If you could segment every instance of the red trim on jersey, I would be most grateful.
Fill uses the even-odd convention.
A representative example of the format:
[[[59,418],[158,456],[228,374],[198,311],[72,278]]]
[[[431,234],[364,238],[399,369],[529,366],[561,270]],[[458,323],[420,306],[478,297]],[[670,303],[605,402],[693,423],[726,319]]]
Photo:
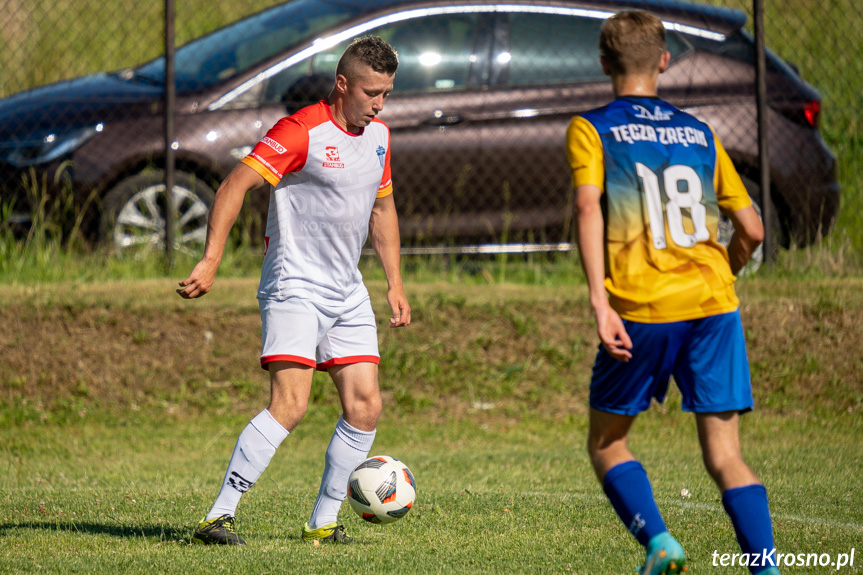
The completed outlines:
[[[309,367],[315,367],[316,363],[315,359],[310,359],[298,356],[290,355],[272,355],[270,356],[263,356],[260,361],[262,369],[269,370],[267,364],[278,361],[297,363]]]
[[[320,371],[323,371],[335,365],[350,365],[360,363],[373,363],[377,365],[380,361],[380,357],[376,356],[348,356],[350,357],[336,358],[317,364],[316,369]]]

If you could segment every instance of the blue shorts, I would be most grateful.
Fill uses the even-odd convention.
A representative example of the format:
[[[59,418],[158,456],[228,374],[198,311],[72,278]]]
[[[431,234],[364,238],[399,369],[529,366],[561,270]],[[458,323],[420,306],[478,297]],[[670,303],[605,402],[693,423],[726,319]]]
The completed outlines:
[[[601,345],[594,365],[590,390],[590,407],[601,411],[626,415],[636,415],[648,409],[652,398],[661,403],[664,399],[669,385],[669,377],[673,376],[682,396],[682,409],[698,413],[716,413],[730,411],[748,412],[753,406],[748,359],[739,311],[688,321],[652,324],[624,320],[624,325],[633,343],[632,356],[629,362],[620,362],[612,358]]]

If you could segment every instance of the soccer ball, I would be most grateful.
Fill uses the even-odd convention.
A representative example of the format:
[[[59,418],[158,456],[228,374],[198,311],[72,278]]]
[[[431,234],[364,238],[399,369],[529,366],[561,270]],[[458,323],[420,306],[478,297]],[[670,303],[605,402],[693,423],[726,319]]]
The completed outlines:
[[[416,497],[416,483],[413,475],[407,466],[399,460],[389,456],[382,455],[369,458],[356,467],[349,477],[347,499],[352,509],[366,521],[377,524],[391,523],[405,516],[411,509]]]

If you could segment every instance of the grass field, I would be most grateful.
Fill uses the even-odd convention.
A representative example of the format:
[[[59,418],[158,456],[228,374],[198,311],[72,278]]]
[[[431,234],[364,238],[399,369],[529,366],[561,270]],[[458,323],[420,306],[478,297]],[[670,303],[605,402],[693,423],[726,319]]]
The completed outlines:
[[[386,406],[373,452],[395,455],[409,464],[418,479],[418,504],[405,519],[389,527],[366,526],[345,505],[341,518],[361,544],[342,548],[305,546],[298,537],[316,494],[325,448],[338,413],[336,395],[326,376],[315,376],[309,416],[284,444],[257,486],[242,499],[237,522],[249,545],[239,550],[188,546],[193,528],[213,501],[238,432],[268,401],[267,375],[257,367],[261,325],[254,297],[260,263],[259,249],[242,246],[228,252],[214,292],[196,303],[180,300],[172,290],[195,262],[180,258],[169,273],[159,259],[132,260],[58,244],[49,224],[26,242],[0,230],[0,465],[0,573],[401,573],[491,573],[632,574],[643,556],[605,501],[585,455],[587,386],[597,341],[576,254],[479,259],[405,258],[404,269],[415,322],[408,330],[380,330],[381,386]],[[843,206],[837,229],[818,246],[783,252],[773,266],[738,282],[757,407],[742,420],[746,459],[768,486],[779,552],[838,555],[856,550],[856,563],[839,571],[863,574],[863,350],[863,198],[859,106],[863,11],[850,0],[821,4],[809,0],[767,1],[768,44],[797,65],[825,96],[824,136],[839,156]],[[0,95],[83,73],[127,67],[159,54],[161,3],[6,0],[0,31]],[[712,553],[735,553],[738,548],[718,494],[701,466],[692,419],[679,411],[680,397],[673,390],[667,401],[638,420],[631,447],[644,462],[670,529],[687,548],[692,572],[746,573],[746,569],[713,567]],[[177,0],[179,44],[276,1]],[[361,262],[379,318],[386,318],[382,274],[373,259]],[[828,566],[786,568],[783,573],[827,573],[837,569]],[[747,0],[717,0],[711,3],[748,7]],[[817,7],[821,18],[803,18]],[[139,34],[144,21],[152,36]]]
[[[345,505],[341,518],[362,544],[348,548],[313,547],[300,542],[299,529],[314,500],[323,452],[338,414],[336,397],[325,376],[315,379],[310,414],[285,443],[257,486],[244,498],[238,514],[240,531],[250,543],[245,549],[203,549],[187,545],[192,529],[214,498],[237,434],[267,400],[266,374],[257,367],[259,328],[254,279],[223,279],[203,301],[187,302],[175,297],[170,280],[133,280],[0,286],[0,321],[10,328],[0,332],[0,468],[6,471],[0,495],[0,572],[101,573],[208,572],[217,568],[236,572],[465,573],[632,573],[643,557],[606,503],[585,456],[586,391],[595,343],[583,286],[501,284],[480,273],[474,283],[430,282],[410,285],[415,323],[406,330],[381,330],[381,385],[387,405],[373,452],[393,454],[409,464],[418,479],[418,505],[404,520],[386,528],[364,525]],[[779,551],[833,555],[860,549],[863,536],[863,492],[860,488],[863,380],[863,285],[859,279],[794,282],[753,278],[739,282],[758,409],[743,419],[745,456],[769,488]],[[679,411],[679,395],[675,394],[638,421],[632,446],[651,473],[657,498],[669,525],[688,550],[694,572],[713,572],[712,553],[735,553],[737,546],[717,493],[701,467],[692,419]],[[380,318],[384,316],[381,281],[369,283]],[[794,573],[823,573],[831,567],[787,569]],[[845,573],[863,571],[859,558]]]
[[[462,418],[390,415],[381,422],[374,452],[394,454],[410,464],[418,480],[417,505],[403,521],[384,527],[365,524],[344,505],[341,519],[361,544],[351,547],[313,547],[299,540],[300,528],[311,510],[335,413],[319,406],[284,444],[257,486],[245,496],[238,511],[239,528],[249,545],[242,549],[213,549],[188,546],[191,530],[213,501],[236,436],[248,420],[241,417],[165,418],[143,413],[108,421],[84,421],[64,426],[29,424],[17,429],[0,456],[7,477],[0,498],[1,571],[5,573],[203,573],[214,570],[242,573],[526,573],[631,574],[642,559],[642,552],[621,525],[604,499],[582,448],[585,435],[584,417],[556,423],[530,418],[515,420],[493,413],[471,413]],[[748,461],[769,487],[778,549],[782,552],[832,554],[859,552],[863,527],[860,514],[860,428],[758,413],[743,420]],[[688,550],[693,573],[715,572],[711,554],[737,552],[737,544],[716,490],[701,468],[691,420],[674,410],[661,414],[657,409],[638,425],[633,446],[651,473],[657,499],[670,528]],[[825,573],[832,568],[788,569],[795,573]],[[841,572],[861,573],[859,561]],[[688,499],[679,495],[684,487],[692,494]],[[720,572],[746,573],[741,567]]]

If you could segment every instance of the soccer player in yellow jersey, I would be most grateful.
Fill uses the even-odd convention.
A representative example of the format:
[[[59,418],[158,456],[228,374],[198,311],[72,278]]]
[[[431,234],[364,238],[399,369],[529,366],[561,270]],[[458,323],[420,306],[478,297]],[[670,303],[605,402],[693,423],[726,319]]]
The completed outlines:
[[[733,281],[763,239],[763,226],[726,152],[709,126],[657,97],[657,78],[670,64],[663,24],[656,16],[642,11],[627,10],[610,17],[602,27],[599,44],[603,70],[610,78],[616,100],[606,106],[573,118],[567,133],[567,150],[575,189],[579,247],[601,343],[592,374],[588,451],[595,471],[615,511],[635,538],[646,548],[646,560],[640,573],[652,575],[687,571],[684,550],[668,532],[656,504],[646,472],[627,447],[628,432],[636,416],[648,408],[652,399],[663,402],[671,375],[681,390],[683,410],[694,412],[705,465],[719,489],[752,573],[778,574],[772,563],[774,544],[766,490],[741,457],[738,416],[754,406],[743,333]],[[717,225],[721,213],[730,218],[736,231],[726,251],[717,241]]]

